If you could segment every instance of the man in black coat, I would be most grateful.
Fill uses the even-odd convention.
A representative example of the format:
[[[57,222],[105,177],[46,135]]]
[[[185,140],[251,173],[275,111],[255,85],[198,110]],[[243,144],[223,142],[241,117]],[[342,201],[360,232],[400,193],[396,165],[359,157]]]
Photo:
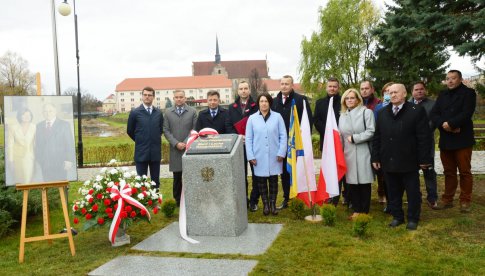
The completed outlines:
[[[460,71],[456,70],[451,70],[447,73],[446,82],[448,89],[441,92],[431,112],[431,119],[440,132],[439,149],[440,147],[440,157],[443,165],[445,178],[445,191],[441,199],[440,209],[450,208],[453,207],[453,199],[458,185],[457,168],[460,175],[460,208],[461,212],[470,212],[471,197],[473,184],[473,177],[471,173],[471,162],[472,148],[475,143],[474,137],[472,116],[475,110],[476,104],[476,93],[462,83],[462,75]]]
[[[408,218],[407,230],[416,230],[420,218],[421,204],[421,196],[418,169],[425,169],[431,165],[430,144],[430,131],[425,110],[420,106],[406,101],[406,90],[403,84],[394,84],[389,88],[391,99],[391,103],[379,111],[376,123],[376,129],[373,140],[372,165],[377,170],[382,168],[388,192],[388,207],[393,219],[389,226],[396,227],[404,223],[404,213],[402,207],[402,197],[405,190],[408,202],[407,220]]]
[[[160,184],[160,180],[161,144],[161,136],[163,132],[163,117],[161,111],[152,105],[155,93],[154,89],[150,87],[145,87],[142,91],[142,105],[132,110],[129,115],[127,126],[127,133],[131,139],[135,142],[135,149],[134,158],[136,166],[137,174],[141,176],[148,174],[148,167],[150,170],[150,177],[156,184],[156,188],[159,188]]]
[[[271,109],[276,112],[280,113],[285,123],[287,135],[289,134],[289,126],[290,122],[292,101],[295,100],[295,103],[300,122],[301,122],[303,109],[303,100],[305,100],[308,117],[310,121],[310,130],[312,126],[312,114],[310,106],[307,97],[295,92],[293,88],[293,79],[291,75],[286,75],[281,78],[280,83],[280,87],[281,91],[278,93],[273,102]],[[282,186],[283,187],[284,199],[281,205],[276,209],[282,209],[288,207],[289,196],[290,186],[290,176],[286,168],[287,166],[287,162],[286,157],[283,161],[283,172],[281,176]]]
[[[314,120],[315,127],[320,135],[320,143],[319,141],[320,150],[322,150],[324,140],[327,117],[330,100],[333,96],[333,109],[337,124],[338,124],[339,120],[341,105],[341,97],[339,94],[339,83],[338,79],[334,78],[329,78],[327,81],[326,88],[327,96],[318,100],[315,105]],[[345,176],[339,183],[339,187],[340,191],[344,186],[344,190],[342,193],[344,199],[344,203],[348,202],[348,196],[346,191],[348,191],[345,181]],[[341,196],[336,196],[330,199],[331,204],[337,205]]]
[[[229,112],[225,109],[219,106],[220,100],[220,95],[218,91],[214,90],[211,90],[207,92],[208,109],[199,112],[199,113],[196,125],[196,131],[199,131],[204,128],[211,128],[216,130],[220,134],[227,134],[234,133],[232,126],[229,121]]]
[[[427,203],[429,207],[433,209],[437,209],[438,207],[437,201],[438,197],[437,192],[437,175],[434,169],[435,144],[434,133],[435,129],[434,125],[430,119],[430,114],[433,107],[435,103],[435,101],[427,97],[427,92],[426,87],[424,82],[418,81],[413,85],[412,96],[409,101],[410,102],[422,106],[425,110],[429,120],[429,128],[431,133],[430,142],[430,153],[432,158],[431,161],[431,166],[426,169],[422,170],[427,194]]]
[[[246,134],[241,132],[242,128],[235,127],[237,126],[239,122],[247,122],[247,117],[258,111],[258,107],[250,95],[250,90],[249,83],[243,80],[238,85],[238,96],[233,104],[229,106],[229,117],[228,119],[233,127],[233,130],[235,134],[245,135]],[[254,169],[252,164],[248,162],[245,147],[244,148],[245,176],[246,192],[246,197],[248,193],[248,182],[247,177],[248,171],[247,167],[248,163],[249,163],[253,178],[252,179],[253,184],[250,196],[247,200],[249,209],[252,213],[258,210],[259,190],[254,179]],[[239,129],[241,133],[238,132]]]

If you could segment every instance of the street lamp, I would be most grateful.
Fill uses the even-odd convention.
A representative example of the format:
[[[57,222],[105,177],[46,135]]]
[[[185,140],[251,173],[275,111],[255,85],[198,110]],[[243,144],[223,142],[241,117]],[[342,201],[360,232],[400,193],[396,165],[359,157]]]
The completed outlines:
[[[82,131],[81,108],[81,102],[80,79],[79,53],[78,40],[78,29],[77,20],[76,7],[75,0],[73,0],[74,15],[75,33],[76,58],[77,62],[77,103],[78,125],[78,166],[83,168],[83,152]],[[70,14],[71,10],[70,6],[67,2],[67,0],[63,0],[65,1],[59,5],[58,10],[61,15],[66,16]]]

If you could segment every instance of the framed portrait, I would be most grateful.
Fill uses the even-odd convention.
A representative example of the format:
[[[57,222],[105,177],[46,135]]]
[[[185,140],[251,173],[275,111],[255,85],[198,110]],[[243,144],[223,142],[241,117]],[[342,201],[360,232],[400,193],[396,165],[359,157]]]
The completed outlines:
[[[22,184],[68,180],[72,181],[77,180],[77,170],[74,131],[73,101],[71,96],[5,96],[4,101],[5,127],[5,181],[7,186]]]

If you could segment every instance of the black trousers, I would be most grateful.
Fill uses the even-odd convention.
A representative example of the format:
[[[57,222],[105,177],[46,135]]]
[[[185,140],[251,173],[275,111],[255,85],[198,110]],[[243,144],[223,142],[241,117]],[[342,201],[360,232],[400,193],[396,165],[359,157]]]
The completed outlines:
[[[290,184],[290,176],[287,170],[287,161],[286,156],[283,160],[283,165],[282,163],[283,169],[283,173],[281,174],[281,178],[283,193],[284,200],[288,201],[289,200]]]
[[[176,201],[178,206],[180,206],[180,201],[182,189],[182,171],[178,172],[173,172],[173,196]]]
[[[276,201],[276,199],[278,191],[278,178],[277,174],[272,176],[266,177],[261,177],[255,176],[256,179],[263,204],[267,204],[269,199],[269,201]]]
[[[160,185],[160,161],[146,161],[144,162],[136,162],[136,168],[137,174],[141,176],[146,175],[148,175],[148,167],[150,170],[150,179],[156,183],[156,188],[158,189]]]
[[[244,145],[244,152],[245,172],[245,176],[246,194],[247,197],[248,193],[248,187],[249,185],[247,177],[248,177],[248,163],[249,163],[250,168],[252,173],[252,188],[249,199],[247,201],[253,205],[257,205],[260,196],[259,189],[254,177],[254,168],[252,164],[248,162],[245,147]]]
[[[402,198],[405,190],[407,196],[408,206],[407,217],[408,221],[418,222],[420,218],[421,204],[421,194],[418,169],[417,171],[399,173],[393,172],[388,172],[384,171],[384,175],[388,193],[388,207],[391,214],[396,220],[404,221],[404,212],[402,206]]]
[[[369,213],[371,197],[371,185],[370,183],[368,184],[348,184],[349,198],[352,203],[352,207],[355,213]]]

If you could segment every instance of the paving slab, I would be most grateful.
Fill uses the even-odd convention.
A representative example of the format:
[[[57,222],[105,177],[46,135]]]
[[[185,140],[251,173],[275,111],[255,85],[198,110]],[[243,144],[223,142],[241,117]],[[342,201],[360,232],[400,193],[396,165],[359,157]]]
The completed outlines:
[[[270,246],[275,239],[282,228],[282,224],[261,224],[249,223],[247,228],[241,235],[234,237],[195,236],[189,236],[201,243],[196,244],[192,244],[180,238],[178,222],[174,222],[136,245],[132,249],[144,251],[182,252],[197,253],[230,254],[257,255],[263,254]]]
[[[120,256],[92,271],[87,275],[135,275],[139,276],[146,275],[175,275],[179,276],[192,275],[202,276],[209,275],[247,275],[256,265],[258,261],[250,260],[237,260],[215,259],[176,258],[170,257],[133,256]]]

